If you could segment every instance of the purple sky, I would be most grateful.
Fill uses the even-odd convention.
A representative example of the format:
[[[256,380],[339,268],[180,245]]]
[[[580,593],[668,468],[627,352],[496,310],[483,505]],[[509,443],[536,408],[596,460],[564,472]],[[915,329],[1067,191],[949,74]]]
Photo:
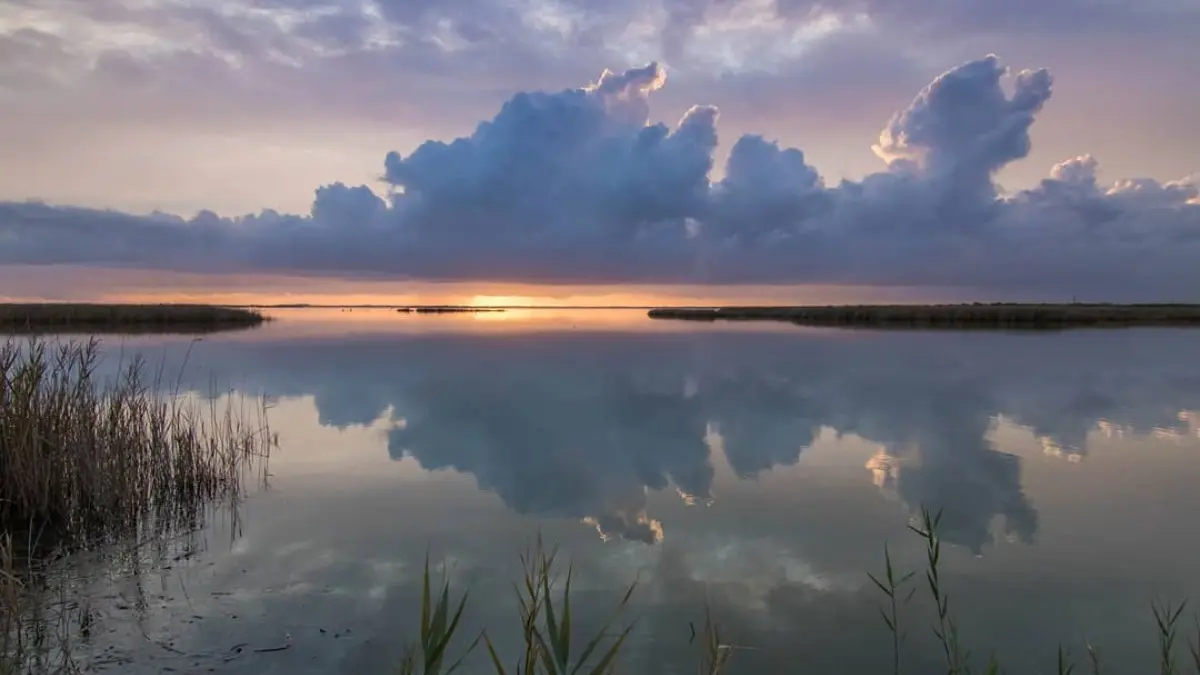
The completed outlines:
[[[1195,0],[0,0],[0,262],[546,283],[861,283],[960,286],[1063,291],[1104,285],[1106,293],[1199,298],[1200,209],[1191,183],[1176,183],[1200,170],[1200,3]],[[224,218],[273,209],[255,220],[222,220],[211,212],[187,223],[86,209],[112,209],[137,215],[159,210],[189,218],[208,209]],[[409,193],[388,203],[366,192],[334,185],[314,205],[314,188],[334,183],[366,186],[385,199],[390,187]],[[647,122],[666,124],[658,139],[637,131]],[[29,198],[79,210],[16,204]]]

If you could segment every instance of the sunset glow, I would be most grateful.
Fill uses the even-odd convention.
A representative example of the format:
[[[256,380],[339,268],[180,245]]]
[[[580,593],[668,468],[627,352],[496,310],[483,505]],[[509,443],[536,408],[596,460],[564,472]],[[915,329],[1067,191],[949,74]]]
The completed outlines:
[[[237,305],[293,305],[369,306],[436,305],[564,307],[647,307],[673,305],[903,303],[959,300],[967,296],[957,290],[895,287],[741,285],[737,286],[629,285],[540,285],[507,283],[388,281],[267,274],[243,275],[217,275],[141,270],[89,269],[70,266],[0,266],[0,301],[147,302],[211,303]]]

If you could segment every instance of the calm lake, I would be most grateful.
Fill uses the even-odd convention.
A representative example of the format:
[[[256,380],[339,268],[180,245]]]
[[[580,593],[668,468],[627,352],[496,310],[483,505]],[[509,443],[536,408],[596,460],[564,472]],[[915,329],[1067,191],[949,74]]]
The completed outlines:
[[[703,625],[706,604],[736,650],[731,673],[891,673],[891,637],[876,608],[884,598],[866,573],[882,573],[885,542],[900,570],[922,569],[925,543],[905,528],[923,504],[943,511],[942,577],[963,643],[982,661],[993,650],[1010,673],[1053,672],[1060,642],[1081,662],[1090,643],[1112,672],[1158,672],[1152,601],[1200,600],[1200,331],[1139,329],[1027,334],[839,331],[767,324],[728,325],[653,322],[640,311],[522,311],[470,316],[415,316],[380,310],[294,310],[259,329],[214,335],[105,338],[105,369],[141,353],[166,385],[224,398],[229,391],[270,397],[270,423],[279,436],[268,489],[252,491],[235,520],[216,518],[196,552],[160,569],[87,571],[98,624],[83,651],[95,669],[113,672],[388,673],[418,629],[423,560],[445,565],[456,593],[471,590],[455,655],[485,626],[503,651],[520,639],[513,585],[521,578],[519,554],[540,535],[574,563],[572,611],[581,636],[605,621],[630,583],[639,582],[622,620],[636,622],[623,656],[623,673],[695,673],[699,653],[688,624]],[[912,602],[901,610],[906,671],[936,672],[941,656],[930,629],[936,619],[921,576]],[[1180,646],[1197,633],[1188,609],[1181,620]],[[489,672],[481,649],[464,672]]]

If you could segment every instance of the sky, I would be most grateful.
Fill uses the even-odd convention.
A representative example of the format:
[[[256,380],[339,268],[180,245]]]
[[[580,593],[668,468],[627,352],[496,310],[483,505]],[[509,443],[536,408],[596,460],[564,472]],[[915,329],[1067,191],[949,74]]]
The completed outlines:
[[[922,0],[611,0],[0,0],[0,296],[13,298],[252,297],[276,301],[330,298],[624,298],[632,304],[711,298],[725,301],[990,299],[1200,300],[1200,139],[1194,112],[1200,108],[1200,3],[1196,0]]]

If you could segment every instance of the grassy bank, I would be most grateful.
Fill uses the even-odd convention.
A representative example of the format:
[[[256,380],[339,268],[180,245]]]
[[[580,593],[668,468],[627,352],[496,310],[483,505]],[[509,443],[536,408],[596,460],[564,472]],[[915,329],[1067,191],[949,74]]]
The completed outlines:
[[[977,303],[937,305],[868,305],[771,307],[657,308],[650,310],[649,318],[701,321],[781,321],[802,325],[883,328],[956,329],[1054,329],[1096,327],[1169,326],[1200,326],[1200,304],[1052,304]]]
[[[9,303],[0,305],[0,332],[198,332],[205,332],[257,326],[266,319],[261,313],[247,309],[208,305],[178,304],[107,304]]]

